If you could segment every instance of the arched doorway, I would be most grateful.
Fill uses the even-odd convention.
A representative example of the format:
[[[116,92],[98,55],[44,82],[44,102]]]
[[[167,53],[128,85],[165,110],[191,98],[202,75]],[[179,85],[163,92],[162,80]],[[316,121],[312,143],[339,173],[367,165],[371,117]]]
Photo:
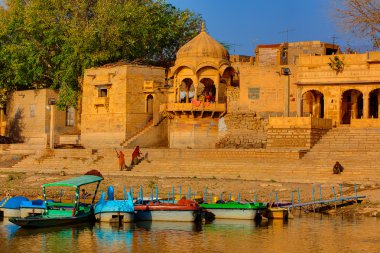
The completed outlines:
[[[204,85],[203,86],[203,90],[200,94],[200,96],[204,97],[205,101],[215,101],[216,92],[216,88],[213,80],[209,78],[204,78],[200,80],[200,84]]]
[[[180,87],[180,102],[183,103],[189,103],[194,97],[194,89],[193,80],[190,78],[184,78],[186,79],[182,80]]]
[[[324,94],[319,91],[315,90],[312,90],[305,92],[302,97],[302,116],[311,116],[320,118],[324,118]]]
[[[153,114],[153,96],[150,94],[149,94],[146,99],[146,112],[151,115]]]
[[[353,89],[351,89],[346,91],[342,94],[341,115],[341,123],[344,124],[350,124],[351,120],[351,118],[353,118],[357,119],[362,117],[363,113],[363,95],[360,91]]]
[[[369,117],[372,118],[379,118],[379,107],[380,93],[380,89],[374,89],[376,90],[372,90],[369,95]]]

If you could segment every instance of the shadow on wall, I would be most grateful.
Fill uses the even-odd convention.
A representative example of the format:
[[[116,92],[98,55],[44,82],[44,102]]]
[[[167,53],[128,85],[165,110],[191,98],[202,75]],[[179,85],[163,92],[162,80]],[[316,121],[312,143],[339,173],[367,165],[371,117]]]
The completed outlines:
[[[24,137],[22,136],[22,132],[25,127],[25,123],[24,125],[22,122],[24,111],[23,109],[17,109],[17,111],[15,115],[15,117],[10,119],[8,124],[7,125],[7,135],[9,139],[10,139],[12,143],[19,143],[24,142]]]

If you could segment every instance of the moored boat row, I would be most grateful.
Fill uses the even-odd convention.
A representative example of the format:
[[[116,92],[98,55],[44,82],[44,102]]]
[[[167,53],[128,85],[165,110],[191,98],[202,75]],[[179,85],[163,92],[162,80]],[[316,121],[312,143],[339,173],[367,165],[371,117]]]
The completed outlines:
[[[243,203],[230,201],[226,203],[222,202],[214,203],[198,203],[184,197],[176,201],[172,200],[168,202],[150,199],[148,202],[141,196],[135,202],[129,192],[124,191],[124,199],[118,200],[114,198],[113,190],[112,186],[108,188],[108,199],[104,192],[96,204],[94,202],[100,182],[103,180],[103,177],[91,175],[84,175],[79,177],[42,185],[44,201],[31,201],[23,199],[23,205],[19,204],[18,213],[14,213],[10,221],[22,227],[45,227],[75,224],[81,222],[96,221],[114,223],[125,223],[137,221],[182,221],[191,222],[209,218],[214,219],[234,219],[253,220],[260,216],[267,207],[265,203]],[[46,190],[50,187],[68,187],[75,192],[75,198],[69,203],[48,201],[46,197]],[[97,184],[92,197],[92,201],[87,204],[81,200],[80,192],[84,193],[85,191],[82,187],[91,184]],[[9,199],[1,201],[4,203],[9,201]],[[23,214],[19,211],[24,208]],[[92,195],[86,193],[88,197]]]

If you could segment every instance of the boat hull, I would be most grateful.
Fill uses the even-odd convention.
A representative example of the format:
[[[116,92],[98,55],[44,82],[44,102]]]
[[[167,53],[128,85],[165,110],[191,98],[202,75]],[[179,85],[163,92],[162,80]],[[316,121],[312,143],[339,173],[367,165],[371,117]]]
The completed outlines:
[[[96,213],[95,216],[96,221],[100,222],[119,223],[129,223],[134,221],[134,212],[99,212],[101,213]]]
[[[181,221],[192,222],[196,220],[199,215],[199,211],[189,210],[180,211],[178,210],[167,210],[169,211],[161,210],[151,210],[153,211],[139,210],[141,211],[136,211],[135,218],[135,220],[140,221]]]
[[[249,220],[255,220],[258,214],[258,210],[254,209],[225,209],[221,208],[215,209],[208,208],[207,210],[215,215],[215,219],[234,219]]]
[[[80,215],[72,217],[53,217],[55,218],[38,215],[39,216],[29,216],[25,218],[19,218],[15,217],[9,218],[9,221],[19,226],[26,228],[41,228],[46,227],[61,226],[70,225],[87,222],[91,221],[93,217],[91,214],[82,214],[84,215]]]

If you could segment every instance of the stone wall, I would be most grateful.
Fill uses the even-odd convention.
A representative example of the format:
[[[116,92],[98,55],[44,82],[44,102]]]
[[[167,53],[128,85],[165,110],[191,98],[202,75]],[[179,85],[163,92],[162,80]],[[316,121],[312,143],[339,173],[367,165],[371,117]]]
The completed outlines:
[[[146,148],[148,147],[152,148],[163,147],[168,147],[168,120],[163,120],[160,124],[151,128],[143,134],[131,142],[129,143],[128,148],[133,148],[138,145],[142,148]]]
[[[118,146],[123,142],[134,136],[144,129],[153,117],[152,111],[148,111],[147,101],[147,97],[150,93],[153,98],[153,105],[157,97],[144,89],[144,85],[145,81],[164,83],[165,70],[161,68],[145,66],[122,64],[113,64],[100,67],[85,70],[82,100],[81,143],[87,147],[107,147]],[[105,92],[102,95],[101,91]]]
[[[293,128],[281,129],[269,128],[267,134],[267,148],[281,148],[294,149],[307,150],[314,146],[328,130],[324,129],[299,128]]]
[[[56,91],[48,89],[35,89],[33,90],[25,90],[13,92],[10,100],[7,106],[7,112],[6,116],[7,124],[6,134],[15,142],[23,142],[33,144],[46,145],[49,141],[51,108],[47,105],[50,98],[57,99],[58,94]],[[66,125],[66,112],[58,110],[55,106],[54,139],[55,143],[58,143],[59,139],[59,135],[77,130],[75,126],[71,127]]]
[[[245,113],[242,112],[238,113],[228,113],[225,117],[225,123],[227,132],[225,134],[216,144],[216,148],[265,148],[266,144],[266,132],[268,121],[262,118],[257,117],[255,113]]]
[[[325,134],[331,129],[332,125],[332,121],[329,119],[323,119],[307,117],[285,117],[281,118],[270,118],[267,133],[267,148],[282,148],[291,149],[308,150],[316,144],[322,137]]]
[[[231,112],[238,111],[239,109],[240,90],[238,87],[227,86],[227,112]]]
[[[181,149],[186,148],[198,148],[202,149],[207,148],[214,148],[216,142],[220,137],[222,133],[219,130],[219,119],[207,118],[175,118],[170,120],[168,129],[169,137],[169,148],[177,148]]]

